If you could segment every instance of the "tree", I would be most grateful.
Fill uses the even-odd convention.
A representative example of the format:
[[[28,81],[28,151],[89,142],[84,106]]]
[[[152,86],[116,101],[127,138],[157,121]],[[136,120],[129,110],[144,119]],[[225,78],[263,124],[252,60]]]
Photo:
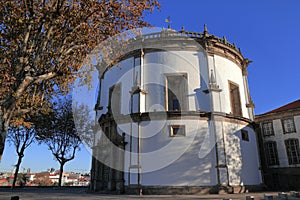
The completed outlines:
[[[74,120],[76,123],[76,129],[82,141],[87,147],[92,148],[94,145],[94,135],[97,131],[98,126],[99,126],[97,122],[95,124],[95,116],[91,114],[90,110],[92,110],[86,105],[82,104],[78,104],[78,102],[74,102],[73,100],[73,116]]]
[[[27,174],[25,173],[19,173],[17,179],[18,183],[20,187],[26,186],[28,179]]]
[[[70,97],[66,99],[56,101],[52,107],[52,111],[47,114],[42,116],[39,120],[45,122],[36,125],[36,129],[38,133],[38,137],[40,141],[45,143],[48,147],[51,152],[60,165],[59,177],[59,181],[58,186],[61,186],[62,182],[62,177],[64,165],[68,162],[74,159],[76,151],[80,149],[81,141],[78,133],[76,130],[75,125],[73,120],[72,107],[72,102]]]
[[[4,143],[6,135],[6,131],[12,121],[20,125],[31,127],[32,124],[25,121],[26,115],[30,114],[33,115],[42,110],[46,112],[49,106],[48,104],[55,85],[62,91],[68,92],[68,87],[74,79],[74,74],[81,66],[82,61],[86,58],[89,52],[98,44],[109,37],[117,34],[124,30],[132,29],[149,25],[142,20],[147,12],[152,12],[155,8],[159,7],[157,0],[54,0],[16,0],[12,1],[3,1],[0,5],[0,79],[0,160],[4,149]]]
[[[14,145],[16,152],[18,156],[18,160],[15,169],[13,182],[11,188],[14,189],[18,176],[19,171],[22,160],[24,156],[25,149],[30,146],[35,139],[35,133],[33,128],[27,129],[29,128],[21,127],[9,127],[7,137],[8,135],[8,140],[10,144]]]

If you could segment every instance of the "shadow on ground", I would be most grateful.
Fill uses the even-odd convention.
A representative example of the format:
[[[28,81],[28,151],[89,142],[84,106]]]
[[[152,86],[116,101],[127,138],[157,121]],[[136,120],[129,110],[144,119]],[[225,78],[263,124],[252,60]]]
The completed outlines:
[[[230,199],[234,199],[245,200],[247,196],[253,196],[257,200],[264,199],[264,194],[268,194],[273,195],[275,200],[278,195],[278,192],[266,192],[254,193],[232,194],[208,195],[145,195],[141,196],[137,195],[113,195],[93,193],[87,193],[87,188],[69,188],[71,187],[65,188],[48,187],[46,188],[31,188],[28,187],[24,188],[17,188],[13,191],[9,188],[0,188],[0,200],[10,200],[12,196],[19,196],[19,200],[83,200],[97,200],[101,199],[108,200],[127,200],[134,199],[171,200],[182,200],[195,199],[199,200],[203,199],[218,200],[227,198]],[[289,196],[288,200],[300,200],[300,198],[294,198]]]

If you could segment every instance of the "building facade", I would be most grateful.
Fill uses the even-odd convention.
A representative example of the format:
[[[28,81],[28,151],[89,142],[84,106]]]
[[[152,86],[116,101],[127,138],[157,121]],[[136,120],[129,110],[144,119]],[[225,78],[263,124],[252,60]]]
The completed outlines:
[[[258,132],[260,140],[261,158],[262,162],[264,179],[267,186],[272,189],[299,189],[300,185],[300,151],[299,147],[300,133],[300,100],[298,100],[271,111],[260,115],[256,115],[256,122],[260,125]]]
[[[253,123],[254,117],[253,110],[254,106],[249,93],[247,77],[247,67],[250,61],[244,57],[236,46],[228,42],[225,37],[221,39],[208,33],[206,26],[203,33],[188,32],[184,30],[177,32],[170,29],[155,33],[146,34],[136,38],[129,44],[130,50],[113,66],[106,66],[106,70],[100,74],[98,101],[96,106],[97,118],[101,128],[100,133],[93,149],[93,155],[91,175],[91,190],[96,191],[102,190],[107,191],[127,192],[136,191],[146,194],[151,193],[171,193],[175,192],[188,193],[243,192],[261,185],[262,181],[261,175],[257,137]]]

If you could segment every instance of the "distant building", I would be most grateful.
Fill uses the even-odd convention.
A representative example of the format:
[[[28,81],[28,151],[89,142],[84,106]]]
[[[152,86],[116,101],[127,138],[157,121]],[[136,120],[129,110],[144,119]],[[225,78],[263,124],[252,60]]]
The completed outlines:
[[[57,173],[50,173],[49,176],[49,178],[53,184],[56,183],[56,185],[59,181],[59,174]],[[64,178],[62,178],[62,181],[64,181]]]
[[[0,186],[8,186],[8,184],[9,184],[7,179],[5,178],[0,178]]]
[[[272,189],[300,189],[300,150],[299,146],[300,136],[300,100],[297,100],[269,112],[262,114],[256,116],[256,122],[260,125],[258,130],[260,141],[261,157],[262,161],[264,181],[267,186]]]
[[[24,174],[26,179],[26,186],[54,186],[58,184],[59,178],[59,170],[55,171],[56,170],[52,170],[53,174],[48,171],[41,172],[35,173],[30,173]],[[62,182],[62,186],[83,186],[85,187],[89,185],[90,178],[90,174],[83,174],[71,172],[63,172]],[[14,176],[9,173],[1,173],[0,171],[0,186],[11,186],[13,181]],[[17,181],[16,186],[19,186],[19,181]],[[20,172],[19,175],[23,175]]]
[[[176,32],[170,29],[155,33],[147,34],[132,40],[132,49],[120,61],[117,66],[106,66],[105,72],[99,75],[99,88],[98,101],[96,107],[97,116],[101,127],[101,138],[94,145],[91,175],[91,189],[95,191],[101,190],[122,192],[139,191],[145,193],[175,193],[244,192],[260,186],[262,182],[260,170],[259,153],[257,139],[253,124],[254,117],[253,110],[254,106],[250,96],[247,78],[247,67],[250,61],[244,57],[238,48],[224,38],[220,38],[209,34],[205,26],[203,33],[182,31]],[[160,168],[160,163],[168,163]],[[173,158],[177,153],[181,156]],[[146,157],[155,154],[151,157]]]
[[[13,179],[13,175],[12,177],[10,173],[7,173],[3,172],[5,173],[0,172],[0,186],[11,186]]]

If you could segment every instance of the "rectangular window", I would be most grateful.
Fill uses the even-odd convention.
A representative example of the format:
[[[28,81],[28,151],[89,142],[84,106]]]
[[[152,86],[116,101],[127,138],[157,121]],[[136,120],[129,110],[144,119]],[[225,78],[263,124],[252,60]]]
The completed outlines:
[[[267,123],[263,123],[262,126],[264,136],[269,136],[274,135],[273,125],[272,122],[265,122]]]
[[[231,105],[231,110],[233,115],[235,116],[239,116],[241,117],[242,115],[242,111],[240,97],[239,87],[238,85],[231,82],[229,82],[230,99]]]
[[[290,165],[293,164],[300,164],[299,149],[299,143],[298,139],[287,139],[289,140],[285,140],[286,150],[288,158],[289,163]]]
[[[110,86],[109,93],[109,103],[108,108],[110,112],[114,115],[120,115],[121,111],[121,84],[118,84],[111,87]]]
[[[247,141],[249,141],[249,137],[248,132],[247,130],[241,130],[242,140]]]
[[[268,142],[266,142],[265,145],[265,151],[268,165],[270,166],[273,165],[279,165],[278,155],[276,142],[272,141]]]
[[[183,125],[170,125],[170,135],[171,137],[184,136],[186,135],[185,130],[185,126]]]
[[[187,90],[188,92],[187,85],[187,74],[167,74],[166,77],[166,110],[170,111],[181,110],[188,110],[188,95]]]
[[[293,118],[286,118],[288,119],[283,119],[282,121],[284,132],[285,133],[291,133],[296,132]]]

